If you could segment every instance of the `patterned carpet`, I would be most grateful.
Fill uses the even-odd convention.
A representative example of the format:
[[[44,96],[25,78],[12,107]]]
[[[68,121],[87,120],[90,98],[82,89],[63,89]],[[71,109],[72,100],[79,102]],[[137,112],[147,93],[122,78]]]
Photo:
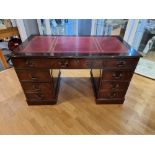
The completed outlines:
[[[155,62],[150,60],[148,60],[144,58],[140,58],[140,60],[135,71],[135,73],[140,74],[141,75],[155,80]]]

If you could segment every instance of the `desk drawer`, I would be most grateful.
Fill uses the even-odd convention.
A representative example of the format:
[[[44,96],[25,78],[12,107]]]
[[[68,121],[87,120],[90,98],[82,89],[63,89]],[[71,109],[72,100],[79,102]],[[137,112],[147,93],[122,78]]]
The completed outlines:
[[[100,86],[99,90],[100,89],[102,91],[121,91],[128,88],[129,82],[125,82],[115,81],[101,81]]]
[[[57,66],[57,61],[55,59],[41,58],[13,58],[12,60],[14,67],[18,69],[19,68],[51,68],[52,63],[53,65],[56,66]]]
[[[105,62],[101,59],[86,59],[80,58],[82,59],[74,59],[70,60],[70,67],[74,69],[88,69],[86,68],[91,69],[89,68],[99,69],[103,68],[103,62]]]
[[[52,93],[25,93],[27,100],[51,100],[53,97]]]
[[[21,81],[26,81],[37,82],[42,81],[40,82],[45,81],[51,81],[51,78],[49,70],[32,70],[27,69],[23,70],[16,70],[18,77],[20,80]]]
[[[63,68],[80,69],[85,69],[89,68],[98,69],[106,68],[106,69],[110,68],[121,69],[128,69],[126,68],[133,70],[134,70],[137,64],[138,60],[137,58],[133,59],[117,59],[113,58],[101,59],[93,58],[95,59],[78,58],[76,59],[63,59],[57,60],[57,67]]]
[[[126,71],[112,70],[103,70],[102,75],[102,80],[111,80],[120,81],[118,80],[128,81],[132,78],[133,72],[132,71],[124,70]]]
[[[26,82],[22,82],[22,84],[21,82],[22,86],[26,93],[52,93],[53,91],[52,83],[40,83]]]
[[[12,60],[12,61],[14,65],[15,68],[51,68],[52,63],[54,65],[58,64],[56,63],[58,62],[54,59],[42,58],[15,58],[13,59]]]
[[[48,59],[50,58],[26,58],[16,58],[12,60],[15,68],[40,68],[63,69],[79,69],[96,68],[103,68],[103,62],[105,62],[101,59],[92,59],[74,58],[75,59],[69,58],[59,58],[61,59],[54,58]]]
[[[127,68],[132,68],[130,69],[134,68],[133,69],[135,68],[137,64],[139,59],[138,58],[126,59],[122,59],[124,58],[120,59],[121,58],[116,59],[115,58],[113,59],[104,59],[104,67],[107,68],[119,68],[117,69],[122,68],[120,69]]]
[[[125,94],[126,94],[126,90],[122,90],[124,91],[99,91],[98,96],[100,98],[114,99],[117,98],[124,98]]]

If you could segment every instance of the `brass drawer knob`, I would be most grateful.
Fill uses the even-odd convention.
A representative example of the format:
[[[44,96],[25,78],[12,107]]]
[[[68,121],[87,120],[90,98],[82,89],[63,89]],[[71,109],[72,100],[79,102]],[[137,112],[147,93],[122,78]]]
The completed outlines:
[[[35,83],[32,87],[32,90],[35,91],[41,91],[40,87],[38,86],[40,85],[35,85]]]
[[[125,61],[121,60],[123,61],[118,61],[117,66],[119,67],[123,67],[126,63],[126,61]]]
[[[116,79],[120,79],[123,75],[122,73],[113,73],[112,76],[112,78]]]
[[[33,62],[30,60],[26,60],[26,64],[25,62],[26,66],[30,67],[34,67],[34,62]]]
[[[32,81],[33,80],[37,80],[37,77],[31,76]]]
[[[90,68],[94,66],[94,63],[90,61],[88,61],[87,63],[86,61],[86,66]]]
[[[80,62],[79,58],[78,60],[77,58],[76,63],[79,64]]]
[[[111,84],[112,89],[116,89],[120,87],[120,85],[118,84]]]
[[[112,92],[110,95],[110,97],[116,97],[116,92]]]
[[[60,61],[59,64],[61,68],[67,68],[68,66],[68,61]]]
[[[42,94],[37,94],[38,98],[42,100],[43,98],[44,100],[44,95]]]

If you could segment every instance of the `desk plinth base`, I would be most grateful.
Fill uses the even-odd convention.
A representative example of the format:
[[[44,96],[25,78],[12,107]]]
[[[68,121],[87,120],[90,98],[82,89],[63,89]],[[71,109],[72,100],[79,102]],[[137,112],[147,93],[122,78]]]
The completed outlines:
[[[30,105],[53,105],[57,103],[57,99],[55,100],[50,100],[44,101],[46,100],[42,101],[38,101],[37,99],[37,101],[33,100],[26,100],[29,106]]]

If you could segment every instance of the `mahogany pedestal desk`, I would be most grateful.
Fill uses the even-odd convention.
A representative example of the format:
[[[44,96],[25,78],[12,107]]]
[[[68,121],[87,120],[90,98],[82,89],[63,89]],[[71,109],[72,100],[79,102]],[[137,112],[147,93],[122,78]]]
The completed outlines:
[[[60,79],[60,69],[91,69],[90,73],[92,81],[93,88],[96,100],[96,103],[116,103],[120,104],[124,102],[125,97],[130,81],[132,77],[140,56],[141,55],[132,48],[124,41],[120,38],[116,36],[97,36],[99,37],[91,36],[32,36],[27,40],[21,44],[14,54],[12,54],[11,58],[16,72],[20,82],[25,94],[27,101],[28,105],[36,105],[55,104],[57,101]]]

